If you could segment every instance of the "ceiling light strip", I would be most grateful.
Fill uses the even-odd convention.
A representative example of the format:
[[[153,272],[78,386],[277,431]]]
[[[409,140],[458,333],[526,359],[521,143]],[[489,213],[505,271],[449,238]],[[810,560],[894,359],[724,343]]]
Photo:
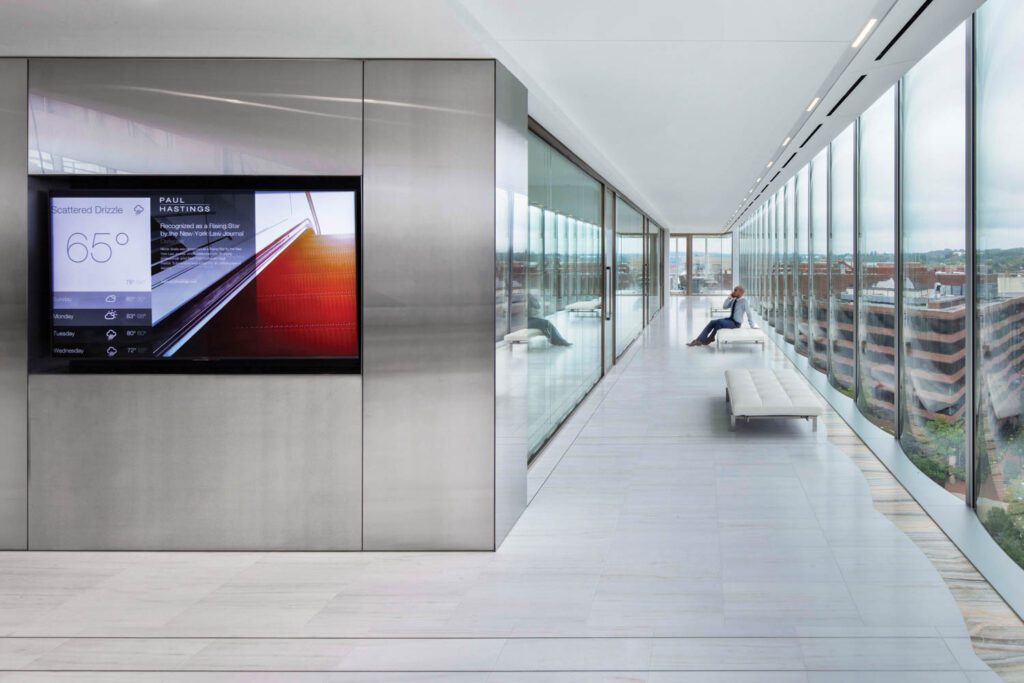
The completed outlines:
[[[856,49],[860,47],[877,24],[878,20],[875,18],[871,18],[852,43],[851,47]]]
[[[782,166],[783,169],[786,168],[789,164],[794,159],[797,154],[795,151],[787,160]]]
[[[806,110],[808,112],[812,112],[817,106],[822,98],[816,96],[811,102],[808,106]]]

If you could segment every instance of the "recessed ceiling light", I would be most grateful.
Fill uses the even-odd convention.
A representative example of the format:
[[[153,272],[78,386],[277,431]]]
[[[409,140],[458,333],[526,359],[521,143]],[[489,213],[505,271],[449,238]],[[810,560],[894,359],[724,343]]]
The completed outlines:
[[[791,136],[787,136],[783,142],[782,145],[783,147],[787,146],[792,139]]]
[[[815,107],[819,104],[821,98],[819,97],[815,97],[808,106],[806,111],[809,112],[813,111]]]
[[[760,176],[755,182],[758,183],[760,183],[762,179]]]
[[[766,168],[770,168],[773,166],[774,162],[775,161],[769,161],[766,167]]]
[[[864,42],[878,22],[877,18],[871,18],[854,40],[852,44],[853,49],[859,48]]]

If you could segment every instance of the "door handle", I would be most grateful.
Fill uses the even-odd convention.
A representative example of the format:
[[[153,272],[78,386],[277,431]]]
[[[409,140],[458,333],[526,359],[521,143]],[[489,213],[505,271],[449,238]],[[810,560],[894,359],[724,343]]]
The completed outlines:
[[[612,272],[610,266],[606,266],[605,269],[605,321],[612,321],[612,303],[614,299],[614,293],[612,289]]]

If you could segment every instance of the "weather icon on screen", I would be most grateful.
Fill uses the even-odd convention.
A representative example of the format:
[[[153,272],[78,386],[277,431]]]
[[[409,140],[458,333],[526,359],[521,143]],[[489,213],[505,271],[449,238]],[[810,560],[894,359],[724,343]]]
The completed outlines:
[[[135,205],[133,210],[135,215],[139,215],[143,213],[145,210],[143,206],[139,204],[138,204],[136,205]]]
[[[104,320],[110,321],[118,319],[118,312],[112,309],[107,311],[104,315]]]

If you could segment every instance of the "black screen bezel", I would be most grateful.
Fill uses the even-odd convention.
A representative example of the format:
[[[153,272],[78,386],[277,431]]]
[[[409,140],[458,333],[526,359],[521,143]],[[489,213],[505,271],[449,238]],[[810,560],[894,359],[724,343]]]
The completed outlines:
[[[38,201],[36,212],[39,218],[37,262],[45,304],[38,307],[45,310],[44,344],[37,344],[37,371],[96,374],[359,374],[361,370],[362,346],[362,249],[361,176],[175,176],[97,175],[93,176],[35,176],[33,184]],[[128,192],[152,193],[165,191],[186,191],[207,193],[259,191],[352,191],[355,195],[356,290],[358,337],[357,355],[353,357],[292,357],[91,359],[53,357],[51,350],[52,341],[53,305],[51,199],[55,197],[109,195]]]

